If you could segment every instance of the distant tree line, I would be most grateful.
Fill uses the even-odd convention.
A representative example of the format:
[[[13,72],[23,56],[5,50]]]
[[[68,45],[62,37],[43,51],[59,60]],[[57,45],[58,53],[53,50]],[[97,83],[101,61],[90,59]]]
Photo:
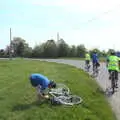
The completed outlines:
[[[13,58],[14,57],[19,57],[36,58],[51,58],[68,57],[78,57],[83,58],[85,54],[86,51],[88,51],[86,47],[82,44],[75,46],[76,45],[71,45],[71,46],[66,43],[65,40],[61,39],[56,42],[55,40],[51,39],[52,40],[47,40],[47,41],[41,44],[34,46],[34,48],[31,48],[27,42],[23,39],[19,37],[14,37],[12,41],[10,46],[8,45],[5,49],[1,49],[0,52],[0,57],[9,57],[10,51]],[[107,53],[108,53],[113,49],[109,49],[106,53],[103,49],[103,51],[98,50],[100,49],[94,48],[93,50],[89,50],[90,53],[92,53],[94,49],[95,50],[97,51],[100,57],[105,57]]]

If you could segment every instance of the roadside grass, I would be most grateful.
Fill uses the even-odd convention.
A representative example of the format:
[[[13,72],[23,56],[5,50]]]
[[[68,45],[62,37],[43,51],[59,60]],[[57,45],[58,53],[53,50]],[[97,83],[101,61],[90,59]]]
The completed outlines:
[[[106,99],[104,95],[98,91],[97,90],[98,86],[96,82],[86,73],[79,69],[66,65],[61,64],[44,62],[28,60],[23,60],[19,59],[17,60],[10,60],[12,61],[4,60],[0,60],[0,120],[116,120],[116,119],[111,109],[109,104]],[[82,97],[83,101],[84,102],[79,105],[71,107],[61,106],[53,106],[48,102],[41,104],[37,101],[35,89],[31,87],[29,80],[29,75],[32,73],[41,73],[45,75],[50,79],[57,81],[55,82],[63,83],[69,87],[73,95],[74,94]]]

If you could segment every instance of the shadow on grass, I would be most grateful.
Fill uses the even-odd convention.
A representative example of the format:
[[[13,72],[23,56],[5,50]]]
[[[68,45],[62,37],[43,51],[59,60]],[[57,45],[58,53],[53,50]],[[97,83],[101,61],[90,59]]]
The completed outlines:
[[[4,100],[4,97],[0,97],[0,100]]]
[[[101,94],[105,95],[105,91],[101,88],[99,86],[96,90],[96,92]]]
[[[27,104],[22,103],[24,104],[18,104],[14,106],[13,106],[12,110],[13,112],[17,111],[21,111],[29,109],[33,107],[34,106],[39,107],[39,106],[44,104],[48,104],[48,101],[41,102],[39,101],[34,101],[34,102]]]
[[[106,88],[106,90],[101,89],[103,88],[98,88],[97,87],[96,92],[101,94],[104,95],[104,96],[109,98],[110,97],[113,95],[113,91],[112,93],[111,88]]]

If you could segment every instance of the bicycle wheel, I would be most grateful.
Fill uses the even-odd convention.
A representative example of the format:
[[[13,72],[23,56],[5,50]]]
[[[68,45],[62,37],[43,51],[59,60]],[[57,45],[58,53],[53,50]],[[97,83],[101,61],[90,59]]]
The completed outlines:
[[[98,76],[99,72],[98,67],[96,69],[96,76]]]
[[[96,68],[93,68],[93,77],[97,77],[96,70]]]
[[[85,71],[88,72],[89,72],[90,68],[90,64],[85,64]]]
[[[90,66],[91,65],[87,64],[87,70],[86,68],[87,72],[89,72]]]
[[[111,74],[111,83],[112,93],[116,92],[115,91],[115,71],[112,71]]]
[[[98,67],[94,66],[93,69],[93,76],[96,77],[98,76],[99,72]]]
[[[70,92],[69,88],[65,85],[60,83],[58,83],[56,88],[55,89],[51,89],[49,92],[49,94],[53,94],[57,96],[62,95],[68,95]]]
[[[69,106],[80,104],[82,101],[81,97],[80,97],[76,95],[70,95],[66,96],[59,96],[55,98],[60,104],[67,105],[71,105]]]

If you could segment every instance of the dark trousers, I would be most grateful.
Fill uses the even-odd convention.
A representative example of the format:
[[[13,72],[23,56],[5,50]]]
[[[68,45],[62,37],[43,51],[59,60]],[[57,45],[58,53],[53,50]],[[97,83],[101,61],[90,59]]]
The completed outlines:
[[[85,64],[88,65],[90,64],[90,60],[85,60]]]
[[[96,62],[95,64],[93,61],[93,72],[95,68],[96,70],[100,65],[100,64]]]
[[[118,80],[118,71],[114,70],[115,72],[115,79]],[[110,75],[113,70],[108,70],[109,74]]]

